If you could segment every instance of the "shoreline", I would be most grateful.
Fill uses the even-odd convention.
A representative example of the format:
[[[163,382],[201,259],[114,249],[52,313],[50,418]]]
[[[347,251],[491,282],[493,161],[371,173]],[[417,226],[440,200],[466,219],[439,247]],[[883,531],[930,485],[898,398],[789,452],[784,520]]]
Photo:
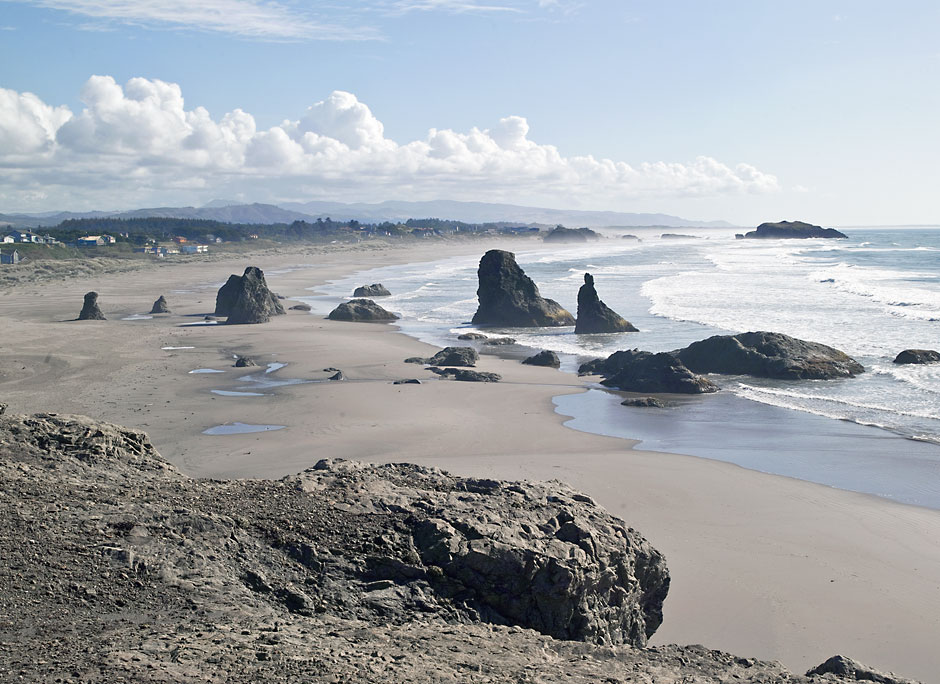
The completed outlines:
[[[0,292],[0,312],[11,323],[0,347],[0,386],[12,412],[73,411],[147,430],[161,453],[190,474],[212,477],[277,477],[301,470],[325,455],[378,462],[407,461],[444,468],[458,474],[513,479],[563,479],[636,528],[664,553],[674,576],[664,624],[652,643],[697,642],[744,655],[778,659],[798,671],[836,652],[928,682],[940,668],[940,657],[933,653],[931,636],[940,633],[940,513],[702,458],[630,449],[630,440],[581,433],[566,427],[551,398],[584,390],[586,382],[485,354],[478,368],[503,374],[504,382],[493,386],[440,381],[402,359],[433,349],[385,325],[332,322],[295,311],[262,326],[210,326],[178,328],[179,315],[196,316],[213,308],[216,273],[237,271],[227,261],[191,264],[96,277],[88,288],[76,281],[28,285]],[[272,290],[297,296],[328,279],[399,260],[421,261],[435,246],[400,251],[309,256],[321,264],[277,274],[277,265],[298,264],[303,255],[272,256],[257,264],[267,272]],[[314,382],[280,387],[272,397],[212,397],[211,388],[232,389],[240,377],[258,369],[230,369],[230,353],[254,355],[260,363],[287,362],[277,375],[313,380],[325,379],[324,367],[340,367],[350,380],[343,383]],[[289,425],[276,432],[218,437],[203,436],[200,429],[228,421]],[[71,323],[85,289],[97,289],[109,322]],[[145,311],[159,294],[166,294],[176,315],[160,319],[121,322],[120,317]],[[482,241],[457,247],[467,253],[481,253],[492,246]],[[423,385],[393,386],[391,381],[407,377],[420,378]],[[225,369],[221,374],[188,374],[195,368]],[[182,279],[194,291],[170,296],[171,289],[184,289]],[[194,346],[193,350],[161,350],[162,346]],[[116,329],[137,334],[114,336]]]

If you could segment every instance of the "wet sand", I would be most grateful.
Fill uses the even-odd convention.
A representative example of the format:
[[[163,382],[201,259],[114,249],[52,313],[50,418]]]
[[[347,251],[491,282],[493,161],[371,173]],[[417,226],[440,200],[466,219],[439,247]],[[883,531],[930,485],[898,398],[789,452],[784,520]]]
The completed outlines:
[[[277,477],[301,470],[328,456],[383,462],[405,461],[438,466],[459,474],[521,479],[561,479],[584,491],[644,534],[665,554],[674,578],[663,625],[653,642],[701,643],[741,655],[781,661],[798,672],[836,653],[928,682],[940,681],[940,655],[934,645],[940,630],[940,513],[703,459],[633,450],[631,441],[565,429],[551,397],[583,390],[583,381],[569,374],[484,355],[478,368],[503,374],[502,384],[445,382],[404,358],[430,355],[435,349],[395,332],[394,326],[335,322],[297,310],[259,326],[180,326],[213,311],[216,286],[250,262],[240,261],[197,263],[44,284],[23,284],[0,292],[0,397],[16,412],[50,411],[80,413],[146,430],[162,454],[190,475],[210,477]],[[288,298],[312,294],[306,288],[349,273],[394,262],[433,260],[452,253],[481,254],[496,244],[417,245],[413,250],[378,250],[271,256],[250,263],[265,269],[270,287]],[[73,322],[87,290],[96,290],[107,321]],[[268,387],[242,379],[274,362],[287,364],[270,378],[307,381]],[[236,423],[287,427],[255,434],[205,435],[206,429]],[[145,312],[164,293],[174,314],[130,321],[120,319]],[[262,368],[232,368],[234,354],[253,356]],[[259,392],[265,396],[222,396],[211,390]],[[347,380],[330,382],[328,368],[341,368]],[[403,378],[420,378],[421,385],[393,385]],[[223,373],[190,373],[199,368]]]

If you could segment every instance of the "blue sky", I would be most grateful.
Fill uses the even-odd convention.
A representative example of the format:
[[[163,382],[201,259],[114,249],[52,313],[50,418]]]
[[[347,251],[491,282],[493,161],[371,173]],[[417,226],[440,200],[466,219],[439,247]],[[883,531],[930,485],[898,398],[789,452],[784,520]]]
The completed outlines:
[[[936,129],[940,100],[940,2],[817,1],[812,2],[516,0],[360,0],[346,3],[239,0],[0,0],[0,211],[108,208],[202,203],[218,197],[255,201],[304,200],[466,199],[580,208],[656,211],[750,225],[764,220],[801,219],[830,225],[940,222],[935,201],[940,151]]]

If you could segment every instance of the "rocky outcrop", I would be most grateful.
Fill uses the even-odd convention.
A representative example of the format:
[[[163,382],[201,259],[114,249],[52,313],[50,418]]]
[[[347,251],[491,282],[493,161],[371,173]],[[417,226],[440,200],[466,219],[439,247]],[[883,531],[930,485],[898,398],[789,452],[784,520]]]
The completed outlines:
[[[374,283],[370,285],[357,287],[354,291],[353,296],[359,298],[366,298],[382,296],[390,296],[391,294],[389,290],[379,283]]]
[[[748,239],[763,238],[770,239],[793,238],[847,238],[846,235],[834,229],[822,227],[799,221],[782,221],[778,222],[765,222],[758,226],[754,231],[750,231],[744,234],[743,238]]]
[[[555,243],[582,243],[599,240],[601,236],[593,230],[587,228],[569,229],[562,226],[557,226],[543,237],[544,242]]]
[[[386,310],[369,299],[354,299],[337,306],[328,316],[329,320],[360,322],[385,322],[398,320],[399,316]]]
[[[227,316],[226,324],[258,324],[268,322],[272,316],[285,314],[285,310],[277,298],[268,288],[262,271],[256,267],[248,266],[242,276],[232,275],[217,293],[215,316]]]
[[[393,382],[394,385],[417,384],[421,384],[420,380],[413,378],[403,379],[397,380]]]
[[[659,399],[654,397],[650,397],[628,398],[621,402],[622,406],[636,407],[667,408],[667,404]]]
[[[446,347],[425,361],[427,363],[438,366],[450,366],[473,367],[479,358],[479,354],[471,347]]]
[[[778,333],[766,332],[749,332],[735,335],[715,336],[692,344],[685,348],[671,352],[693,372],[702,373],[739,374],[782,379],[828,379],[853,376],[864,371],[864,367],[846,354],[826,345],[802,340]]]
[[[589,273],[584,274],[584,283],[578,291],[578,306],[575,333],[582,334],[626,332],[638,332],[637,328],[608,307],[604,302],[600,300],[595,288],[593,276]]]
[[[308,304],[304,303],[300,303],[289,307],[289,310],[295,310],[308,312],[312,310],[312,307]]]
[[[558,326],[573,325],[576,320],[555,301],[541,297],[535,284],[517,264],[513,253],[501,250],[489,250],[481,259],[478,270],[479,287],[477,291],[479,306],[472,320],[474,325],[498,325],[520,327]]]
[[[238,356],[234,364],[234,367],[242,368],[247,367],[254,367],[258,365],[253,358],[245,356]]]
[[[83,307],[80,312],[77,320],[106,320],[97,303],[98,297],[98,292],[91,291],[84,295]]]
[[[543,350],[534,355],[527,358],[522,361],[523,364],[556,368],[560,368],[560,360],[555,352],[548,350]]]
[[[875,679],[871,670],[852,662],[852,674],[795,675],[779,665],[694,646],[640,647],[659,624],[669,579],[663,558],[641,535],[579,493],[560,483],[511,482],[455,477],[435,469],[404,464],[383,466],[324,460],[302,474],[278,480],[199,480],[187,478],[160,457],[144,433],[72,415],[0,416],[0,577],[0,671],[5,679],[32,684],[60,681],[254,684],[258,682],[476,682],[539,681],[548,684],[592,684],[609,681],[823,684],[863,679],[902,684],[901,678]]]
[[[864,665],[852,659],[837,655],[830,658],[823,663],[807,672],[805,676],[810,677],[817,675],[834,675],[842,680],[865,682],[873,682],[879,684],[917,684],[913,680],[902,678],[890,673],[885,673]]]
[[[678,359],[670,353],[653,353],[635,349],[615,352],[605,359],[597,359],[583,364],[578,368],[579,375],[594,374],[605,376],[602,385],[630,392],[679,393],[694,394],[715,392],[720,388],[706,378],[693,373]]]
[[[476,371],[463,368],[442,368],[432,367],[427,369],[444,378],[451,378],[457,381],[472,382],[498,382],[502,379],[498,373]]]
[[[161,295],[153,304],[150,314],[164,314],[171,313],[165,296]]]
[[[908,349],[899,353],[892,363],[899,364],[927,364],[940,363],[940,352],[932,350],[914,349]]]
[[[472,332],[467,333],[459,334],[457,338],[459,340],[466,340],[473,341],[484,340],[489,339],[487,335],[480,333]]]

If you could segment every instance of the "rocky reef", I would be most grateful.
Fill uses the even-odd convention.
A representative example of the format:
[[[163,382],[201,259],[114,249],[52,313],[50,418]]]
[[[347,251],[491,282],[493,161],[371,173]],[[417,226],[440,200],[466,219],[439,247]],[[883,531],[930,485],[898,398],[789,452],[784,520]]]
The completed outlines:
[[[599,297],[595,288],[593,276],[589,273],[584,274],[584,283],[578,291],[578,306],[575,333],[582,334],[628,332],[637,332],[638,329],[607,306]]]
[[[381,296],[390,296],[391,292],[380,283],[372,283],[374,284],[357,287],[354,291],[353,296],[359,298],[367,298]]]
[[[743,238],[748,239],[758,239],[765,238],[770,239],[793,238],[847,238],[846,235],[834,229],[826,228],[800,221],[782,221],[778,222],[767,222],[760,224],[755,230],[744,233]]]
[[[555,301],[541,297],[536,285],[517,264],[513,253],[501,250],[489,250],[481,259],[478,270],[479,287],[477,291],[479,306],[472,320],[474,325],[499,325],[521,327],[562,326],[575,324],[575,318]]]
[[[278,480],[198,480],[187,478],[159,456],[144,433],[74,415],[0,415],[0,579],[0,680],[24,682],[230,682],[480,682],[533,681],[584,684],[603,681],[690,682],[845,682],[860,679],[896,684],[908,681],[871,670],[843,657],[831,659],[815,674],[800,678],[778,665],[692,646],[642,647],[659,624],[670,578],[663,557],[639,533],[562,483],[509,482],[456,477],[435,469],[404,464],[380,466],[326,459],[301,474]]]
[[[927,364],[940,363],[940,352],[932,350],[914,349],[907,349],[899,353],[893,361],[896,364]]]
[[[583,364],[579,367],[579,374],[599,374],[606,377],[600,383],[611,388],[632,392],[700,394],[716,392],[720,388],[708,379],[691,371],[677,358],[668,352],[654,353],[635,349],[615,352],[605,359],[599,359]]]
[[[226,324],[256,324],[268,322],[273,315],[285,315],[285,311],[277,296],[268,289],[263,272],[256,267],[248,266],[242,276],[232,275],[217,293],[215,315],[227,317]]]
[[[331,320],[357,322],[385,322],[398,320],[399,316],[386,310],[370,299],[353,299],[338,306],[327,316]]]
[[[166,299],[164,295],[161,295],[153,304],[150,313],[153,314],[162,314],[171,313]]]
[[[78,316],[77,320],[107,320],[98,305],[98,293],[94,291],[90,291],[84,295],[83,302],[83,306]]]

